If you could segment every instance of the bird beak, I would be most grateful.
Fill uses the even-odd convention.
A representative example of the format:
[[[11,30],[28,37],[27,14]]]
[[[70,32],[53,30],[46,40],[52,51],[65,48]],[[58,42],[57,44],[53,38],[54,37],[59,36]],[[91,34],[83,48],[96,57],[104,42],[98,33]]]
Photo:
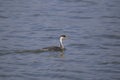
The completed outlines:
[[[68,39],[68,37],[63,38],[66,39]]]

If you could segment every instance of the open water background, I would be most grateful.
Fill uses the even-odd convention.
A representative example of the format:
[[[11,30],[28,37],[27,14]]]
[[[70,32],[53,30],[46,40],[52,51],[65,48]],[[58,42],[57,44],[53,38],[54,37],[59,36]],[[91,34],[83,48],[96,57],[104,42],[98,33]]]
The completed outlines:
[[[0,80],[120,80],[120,0],[0,0]],[[66,51],[62,53],[60,52],[43,52],[39,51],[40,48],[59,44],[58,37],[62,34],[68,35],[68,39],[64,41],[65,48],[66,46]]]

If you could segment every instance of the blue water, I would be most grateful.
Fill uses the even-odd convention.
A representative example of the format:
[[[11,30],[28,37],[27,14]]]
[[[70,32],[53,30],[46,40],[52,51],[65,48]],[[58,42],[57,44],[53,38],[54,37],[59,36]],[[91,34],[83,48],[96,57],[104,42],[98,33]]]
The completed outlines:
[[[30,1],[24,0],[0,0],[0,80],[120,80],[120,0],[28,0]],[[64,52],[42,52],[38,50],[41,48],[54,45],[59,45],[58,39],[61,34],[65,34],[68,38],[64,42],[66,49]]]

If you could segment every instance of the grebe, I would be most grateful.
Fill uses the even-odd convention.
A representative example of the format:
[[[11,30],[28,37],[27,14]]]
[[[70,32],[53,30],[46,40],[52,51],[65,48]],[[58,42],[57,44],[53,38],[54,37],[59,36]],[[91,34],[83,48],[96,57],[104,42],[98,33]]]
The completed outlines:
[[[59,39],[60,43],[60,45],[58,46],[54,46],[42,48],[43,51],[63,51],[65,49],[63,43],[63,41],[66,37],[66,35],[61,35]]]

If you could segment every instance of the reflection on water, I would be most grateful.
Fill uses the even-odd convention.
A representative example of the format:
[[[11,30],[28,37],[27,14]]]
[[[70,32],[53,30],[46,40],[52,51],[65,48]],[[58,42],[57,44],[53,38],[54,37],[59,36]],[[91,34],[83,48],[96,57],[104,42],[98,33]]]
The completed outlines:
[[[98,0],[92,1],[94,0],[51,0],[53,1],[45,0],[34,0],[30,1],[20,0],[0,0],[0,65],[0,80],[58,80],[120,80],[119,73],[120,75],[120,34],[120,17],[119,13],[120,13],[119,7],[120,1],[112,0],[101,0],[103,1]],[[39,50],[46,46],[58,45],[58,40],[56,40],[60,34],[65,34],[69,36],[68,40],[64,42],[66,49],[64,52],[46,52]]]

